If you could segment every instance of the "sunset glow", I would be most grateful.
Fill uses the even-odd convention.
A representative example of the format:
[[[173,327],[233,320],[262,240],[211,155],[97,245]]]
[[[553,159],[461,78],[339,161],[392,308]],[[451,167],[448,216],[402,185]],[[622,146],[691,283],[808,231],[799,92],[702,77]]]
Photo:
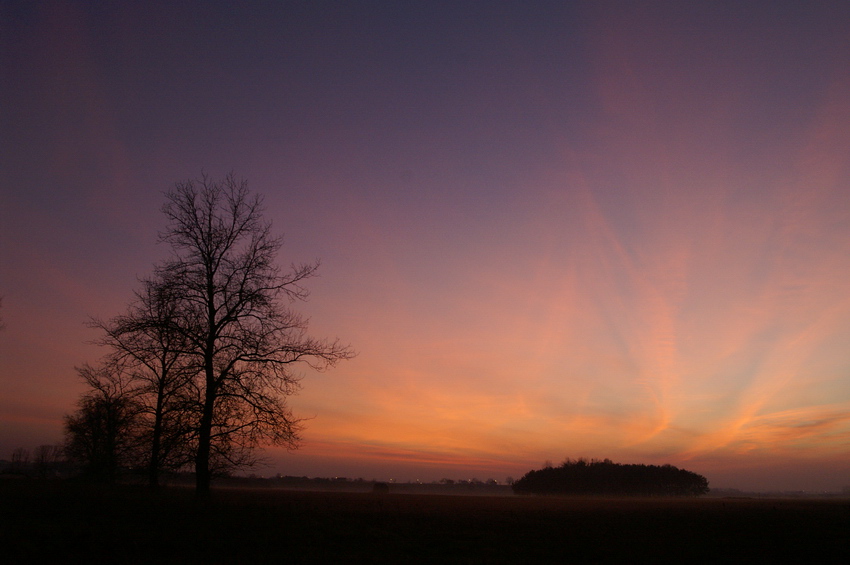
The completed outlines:
[[[155,238],[164,225],[162,193],[179,180],[233,172],[266,198],[266,217],[285,238],[281,265],[321,258],[320,276],[310,281],[310,334],[350,342],[359,356],[324,374],[304,370],[303,388],[290,405],[304,420],[303,447],[291,453],[270,449],[266,474],[411,479],[518,477],[547,460],[592,456],[630,463],[677,464],[706,476],[714,487],[837,491],[850,484],[850,45],[848,3],[694,3],[548,2],[421,6],[389,9],[377,4],[272,3],[245,9],[214,2],[196,15],[188,8],[106,7],[14,2],[3,6],[0,258],[0,459],[17,447],[62,441],[62,421],[83,389],[73,367],[98,360],[97,333],[84,325],[88,317],[120,314],[143,276],[168,252]]]

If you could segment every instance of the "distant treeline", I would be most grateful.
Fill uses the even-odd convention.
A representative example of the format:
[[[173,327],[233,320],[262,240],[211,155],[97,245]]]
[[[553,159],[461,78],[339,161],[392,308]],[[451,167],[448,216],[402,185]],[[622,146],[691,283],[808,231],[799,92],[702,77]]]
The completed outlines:
[[[697,496],[705,494],[709,491],[707,479],[701,475],[670,465],[617,464],[607,459],[601,461],[580,459],[576,460],[567,459],[563,464],[557,467],[548,466],[538,470],[532,470],[513,484],[513,491],[518,494],[658,496]]]
[[[484,481],[476,479],[466,479],[454,480],[445,478],[434,482],[411,481],[407,482],[369,480],[358,478],[335,477],[331,478],[277,475],[276,477],[237,476],[223,477],[216,480],[216,485],[249,488],[276,488],[304,490],[363,492],[378,492],[378,485],[382,485],[381,492],[399,493],[446,494],[510,495],[510,485],[500,483],[494,479]]]

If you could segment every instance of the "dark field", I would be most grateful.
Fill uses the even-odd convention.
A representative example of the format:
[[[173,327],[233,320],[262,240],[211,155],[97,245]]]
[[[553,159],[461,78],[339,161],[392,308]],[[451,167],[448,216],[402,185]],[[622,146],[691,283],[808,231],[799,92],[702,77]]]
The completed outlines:
[[[850,500],[784,499],[639,499],[458,496],[230,489],[218,489],[207,503],[196,501],[190,489],[172,488],[153,493],[141,487],[98,488],[71,483],[0,480],[0,554],[4,563],[422,563],[507,563],[668,562],[672,563],[789,562],[801,561],[850,563]]]

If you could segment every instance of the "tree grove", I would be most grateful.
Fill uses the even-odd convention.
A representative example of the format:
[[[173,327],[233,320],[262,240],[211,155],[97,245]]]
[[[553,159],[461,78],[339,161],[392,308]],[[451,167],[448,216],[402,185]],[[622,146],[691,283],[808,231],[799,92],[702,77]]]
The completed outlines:
[[[262,199],[231,175],[219,183],[206,177],[176,184],[167,194],[163,210],[168,222],[159,239],[170,247],[170,257],[158,264],[126,313],[107,322],[93,321],[107,336],[100,342],[111,349],[110,357],[128,364],[136,394],[142,396],[149,417],[151,482],[155,482],[156,469],[169,455],[188,448],[195,468],[197,493],[208,494],[213,472],[252,463],[254,448],[265,443],[295,447],[298,441],[299,421],[287,407],[286,398],[298,390],[300,380],[295,370],[301,362],[321,371],[355,355],[347,345],[307,336],[307,320],[292,309],[292,304],[308,297],[305,281],[316,274],[319,262],[293,265],[284,272],[276,262],[282,239],[272,235],[270,223],[264,221]],[[171,446],[167,452],[163,449],[166,439]]]

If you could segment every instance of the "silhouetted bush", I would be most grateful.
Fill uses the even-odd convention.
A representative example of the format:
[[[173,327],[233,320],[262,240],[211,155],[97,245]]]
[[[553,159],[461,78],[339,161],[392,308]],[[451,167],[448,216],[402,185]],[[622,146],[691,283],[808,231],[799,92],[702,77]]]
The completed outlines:
[[[388,483],[384,482],[375,482],[373,485],[372,492],[375,494],[388,494],[390,490]]]
[[[606,459],[602,461],[581,459],[573,460],[568,459],[559,467],[548,466],[539,470],[532,470],[512,485],[516,494],[591,495],[670,496],[698,496],[709,492],[707,479],[701,475],[669,465],[618,464]]]

